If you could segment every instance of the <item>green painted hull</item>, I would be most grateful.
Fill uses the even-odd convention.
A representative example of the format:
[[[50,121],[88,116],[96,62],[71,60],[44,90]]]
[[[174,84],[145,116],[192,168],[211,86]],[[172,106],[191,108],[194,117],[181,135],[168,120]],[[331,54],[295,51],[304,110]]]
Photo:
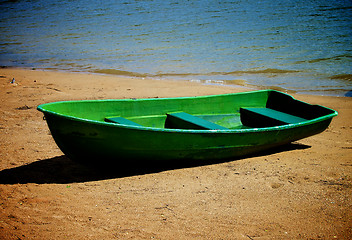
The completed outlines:
[[[333,117],[337,115],[336,111],[317,105],[311,105],[297,100],[286,94],[270,90],[243,93],[196,97],[145,99],[102,100],[57,102],[40,105],[37,109],[43,112],[53,137],[60,148],[71,159],[82,162],[118,164],[128,161],[140,161],[151,160],[156,161],[190,159],[206,160],[229,159],[253,153],[295,141],[324,131],[329,125]],[[193,129],[166,128],[167,113],[184,112],[213,123],[222,126],[221,130]],[[295,123],[274,125],[268,121],[241,113],[241,108],[270,108],[294,116],[298,116],[305,120]],[[136,125],[107,122],[103,119],[117,115],[135,123]]]

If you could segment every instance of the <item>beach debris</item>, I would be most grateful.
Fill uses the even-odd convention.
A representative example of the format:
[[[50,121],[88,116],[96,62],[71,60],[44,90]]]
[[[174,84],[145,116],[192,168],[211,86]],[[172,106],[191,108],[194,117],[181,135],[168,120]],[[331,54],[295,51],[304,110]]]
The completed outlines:
[[[11,86],[17,86],[19,84],[15,82],[15,78],[11,78],[13,79],[9,82],[13,85]]]
[[[60,92],[62,91],[56,88],[48,87],[46,88],[49,89],[59,92]]]
[[[19,110],[27,110],[32,108],[26,105],[25,105],[17,108],[15,109]]]

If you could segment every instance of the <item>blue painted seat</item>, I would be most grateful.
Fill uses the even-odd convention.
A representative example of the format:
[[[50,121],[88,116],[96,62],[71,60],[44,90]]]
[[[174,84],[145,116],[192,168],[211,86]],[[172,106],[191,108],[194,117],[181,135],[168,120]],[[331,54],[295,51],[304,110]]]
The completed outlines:
[[[263,127],[276,126],[288,124],[293,124],[302,122],[306,121],[306,119],[299,117],[286,113],[269,108],[257,108],[250,107],[246,108],[241,108],[240,111],[241,116],[241,120],[244,125],[255,127]]]
[[[126,119],[122,117],[106,117],[104,120],[107,122],[115,123],[120,124],[126,125],[139,126],[143,126],[130,120]]]
[[[167,117],[165,123],[165,128],[184,129],[194,129],[213,130],[227,130],[229,129],[209,121],[203,119],[184,112],[178,112],[176,113],[171,113],[167,114]]]

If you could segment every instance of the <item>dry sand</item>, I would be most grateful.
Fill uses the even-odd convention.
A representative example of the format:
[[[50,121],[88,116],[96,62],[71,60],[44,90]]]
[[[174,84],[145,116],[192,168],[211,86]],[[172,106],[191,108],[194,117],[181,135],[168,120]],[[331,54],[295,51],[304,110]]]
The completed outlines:
[[[54,142],[41,113],[36,110],[37,105],[48,102],[63,100],[120,98],[139,98],[206,95],[244,91],[244,89],[218,86],[210,86],[187,82],[167,81],[51,71],[1,68],[0,76],[0,239],[352,239],[352,98],[296,95],[297,99],[333,108],[339,112],[339,116],[333,119],[331,126],[323,133],[259,155],[231,161],[163,169],[153,166],[147,169],[127,169],[104,173],[77,164],[63,155]],[[9,83],[14,77],[16,83]]]

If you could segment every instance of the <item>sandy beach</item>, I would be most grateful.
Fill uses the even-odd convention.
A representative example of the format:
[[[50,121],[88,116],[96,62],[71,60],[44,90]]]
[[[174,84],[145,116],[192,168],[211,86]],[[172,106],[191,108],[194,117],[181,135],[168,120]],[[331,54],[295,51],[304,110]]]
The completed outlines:
[[[237,160],[192,166],[160,169],[156,166],[140,170],[125,169],[107,173],[80,165],[70,160],[59,150],[51,136],[42,114],[35,109],[39,104],[56,101],[94,99],[169,97],[207,95],[246,91],[247,89],[179,81],[171,81],[142,78],[125,78],[116,76],[26,69],[0,68],[0,239],[248,239],[352,239],[352,98],[292,94],[295,98],[314,104],[318,104],[337,110],[339,114],[326,131],[320,134],[262,154]]]

